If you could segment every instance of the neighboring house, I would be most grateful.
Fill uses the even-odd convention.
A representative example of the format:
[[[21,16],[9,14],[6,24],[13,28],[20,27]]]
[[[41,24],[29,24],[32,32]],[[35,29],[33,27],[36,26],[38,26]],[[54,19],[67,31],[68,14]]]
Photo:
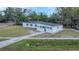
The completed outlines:
[[[51,23],[45,22],[33,21],[29,21],[31,22],[24,22],[22,23],[23,27],[35,28],[39,31],[50,33],[55,33],[63,30],[63,25]]]

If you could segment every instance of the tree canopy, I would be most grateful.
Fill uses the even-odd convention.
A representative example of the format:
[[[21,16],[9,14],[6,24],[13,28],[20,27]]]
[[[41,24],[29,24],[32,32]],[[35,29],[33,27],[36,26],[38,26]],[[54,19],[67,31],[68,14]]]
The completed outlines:
[[[77,7],[58,7],[56,8],[56,12],[51,14],[49,17],[47,14],[41,12],[37,13],[37,12],[30,10],[32,9],[29,9],[25,8],[27,9],[21,8],[11,7],[7,7],[6,10],[0,11],[0,22],[6,22],[11,21],[16,23],[17,24],[18,24],[22,21],[40,21],[49,22],[62,24],[67,27],[71,27],[71,28],[79,25],[78,20],[79,22],[79,8]]]

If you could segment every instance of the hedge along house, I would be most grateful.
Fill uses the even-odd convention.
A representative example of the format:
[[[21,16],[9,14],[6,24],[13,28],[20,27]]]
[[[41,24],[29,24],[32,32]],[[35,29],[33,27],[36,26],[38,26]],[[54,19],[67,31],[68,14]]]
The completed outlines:
[[[29,22],[24,22],[22,23],[23,27],[36,28],[38,31],[50,33],[55,33],[63,30],[63,25],[51,23],[45,22],[35,21],[31,21]]]

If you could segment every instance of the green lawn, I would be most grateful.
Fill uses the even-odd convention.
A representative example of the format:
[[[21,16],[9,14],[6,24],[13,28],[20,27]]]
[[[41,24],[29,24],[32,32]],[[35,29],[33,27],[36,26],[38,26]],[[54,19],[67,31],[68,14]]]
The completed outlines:
[[[9,26],[5,28],[0,28],[0,37],[12,37],[25,35],[30,33],[34,31],[32,30],[34,29],[24,28],[21,26]]]
[[[0,42],[2,41],[9,40],[7,39],[1,39],[0,37]]]
[[[79,32],[77,32],[70,30],[62,30],[64,31],[54,34],[48,33],[40,34],[32,37],[35,38],[33,37],[38,38],[44,38],[49,37],[47,38],[58,37],[73,37],[71,38],[75,37],[79,37]]]
[[[67,50],[74,51],[72,50],[76,51],[74,50],[79,50],[79,40],[43,40],[39,39],[41,40],[23,40],[14,44],[8,46],[0,49],[2,51],[57,51],[55,50],[60,51],[69,51]]]

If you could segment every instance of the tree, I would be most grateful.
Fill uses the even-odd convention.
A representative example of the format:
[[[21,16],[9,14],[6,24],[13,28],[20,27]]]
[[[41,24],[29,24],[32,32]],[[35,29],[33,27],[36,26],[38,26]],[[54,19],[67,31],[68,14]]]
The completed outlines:
[[[34,11],[27,16],[31,18],[30,20],[35,21],[47,21],[48,17],[46,14],[42,13],[37,13]]]
[[[57,12],[56,13],[58,15],[58,17],[61,17],[59,18],[60,20],[58,21],[63,24],[64,26],[66,26],[66,27],[74,27],[75,28],[75,26],[79,26],[78,23],[79,23],[79,8],[76,7],[58,7],[58,8],[56,8],[56,10]],[[53,16],[55,16],[53,15]],[[56,19],[55,19],[56,20]],[[75,19],[75,20],[74,20]],[[57,21],[56,22],[57,22]]]
[[[43,13],[39,13],[39,20],[42,21],[48,22],[48,16],[47,15]]]
[[[59,23],[60,18],[56,13],[52,13],[54,14],[50,15],[49,20],[50,21],[48,22]]]
[[[38,21],[38,16],[36,12],[34,11],[32,12],[27,16],[31,18],[30,20],[33,21]]]
[[[75,10],[74,8],[70,7],[61,7],[57,8],[57,13],[60,17],[61,20],[59,21],[63,23],[62,24],[68,27],[72,27],[72,21],[76,11]]]
[[[8,9],[7,7],[5,11],[4,9],[4,20],[5,18],[6,22],[11,21],[16,22],[14,23],[18,24],[22,21],[24,21],[26,17],[25,14],[27,10],[27,9],[18,8],[12,7],[8,7]]]
[[[7,9],[3,11],[4,13],[4,18],[6,22],[10,21],[14,21],[15,20],[14,15],[15,17],[14,8],[10,7],[7,7],[9,8],[5,8]]]

